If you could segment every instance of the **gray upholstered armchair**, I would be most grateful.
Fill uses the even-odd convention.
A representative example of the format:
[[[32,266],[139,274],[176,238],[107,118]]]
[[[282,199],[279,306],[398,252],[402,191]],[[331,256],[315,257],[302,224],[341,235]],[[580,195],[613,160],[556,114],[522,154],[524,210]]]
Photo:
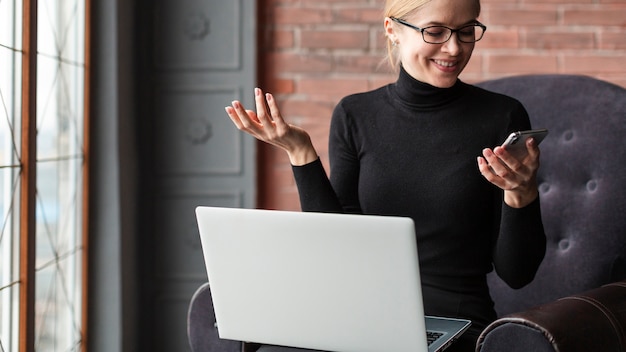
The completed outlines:
[[[528,110],[533,126],[549,128],[550,133],[541,146],[541,165],[539,178],[542,213],[548,242],[546,255],[534,281],[520,290],[511,290],[493,274],[490,278],[490,287],[499,315],[503,317],[489,326],[482,334],[477,351],[626,351],[626,280],[626,243],[626,89],[588,77],[561,75],[536,75],[506,78],[482,83],[481,87],[512,96],[520,100]]]
[[[512,352],[519,351],[626,351],[626,280],[626,225],[626,89],[587,77],[563,75],[532,75],[506,78],[482,83],[482,87],[516,97],[527,107],[534,127],[548,128],[551,132],[541,146],[542,153],[539,177],[542,210],[548,245],[546,256],[534,281],[520,290],[511,290],[494,275],[490,276],[490,286],[500,318],[483,332],[476,350],[481,352],[502,351]],[[188,321],[189,341],[194,352],[254,351],[258,346],[217,339],[208,286],[199,289],[190,306]]]

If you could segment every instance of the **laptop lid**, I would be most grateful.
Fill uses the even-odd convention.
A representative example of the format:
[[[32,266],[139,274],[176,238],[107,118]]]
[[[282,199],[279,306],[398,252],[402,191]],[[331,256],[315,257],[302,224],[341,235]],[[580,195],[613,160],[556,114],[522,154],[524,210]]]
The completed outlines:
[[[427,346],[414,224],[411,218],[205,207],[197,207],[196,213],[220,338],[339,352],[390,351],[426,352]],[[448,333],[452,338],[456,333]]]

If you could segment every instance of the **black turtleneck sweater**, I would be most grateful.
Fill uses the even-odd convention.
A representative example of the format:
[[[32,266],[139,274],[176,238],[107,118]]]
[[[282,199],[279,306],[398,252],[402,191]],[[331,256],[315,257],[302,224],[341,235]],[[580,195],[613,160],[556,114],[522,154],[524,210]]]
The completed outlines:
[[[522,287],[532,280],[545,251],[545,239],[538,200],[521,209],[510,208],[503,201],[503,192],[483,178],[478,169],[477,160],[484,148],[500,145],[511,131],[529,129],[530,123],[526,110],[517,100],[457,81],[453,87],[441,89],[418,81],[402,70],[397,82],[373,91],[347,96],[334,109],[329,138],[330,181],[320,161],[293,167],[303,210],[405,216],[412,218],[416,225],[421,274],[426,314],[468,318],[474,322],[470,335],[474,338],[495,316],[485,277],[494,267],[500,276],[512,287]]]

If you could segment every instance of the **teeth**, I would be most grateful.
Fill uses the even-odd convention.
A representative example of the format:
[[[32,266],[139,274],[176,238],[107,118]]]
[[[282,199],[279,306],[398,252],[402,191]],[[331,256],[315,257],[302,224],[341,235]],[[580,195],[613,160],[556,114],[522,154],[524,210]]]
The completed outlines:
[[[438,60],[434,60],[435,63],[441,66],[447,67],[451,67],[455,65],[455,63],[453,62],[442,61]]]

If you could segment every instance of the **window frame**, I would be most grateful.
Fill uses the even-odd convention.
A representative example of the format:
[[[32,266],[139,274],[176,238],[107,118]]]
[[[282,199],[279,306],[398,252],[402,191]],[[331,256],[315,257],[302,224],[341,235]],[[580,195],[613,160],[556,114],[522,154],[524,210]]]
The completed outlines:
[[[21,162],[19,200],[19,302],[18,347],[20,352],[35,351],[36,334],[35,319],[36,310],[35,306],[36,268],[36,239],[37,145],[37,53],[38,0],[22,0],[22,45],[21,56],[22,60],[21,111]],[[82,290],[81,305],[81,351],[86,351],[88,347],[88,309],[89,235],[89,188],[90,150],[91,82],[92,73],[91,66],[91,0],[84,0],[85,15],[83,105],[83,148],[84,152],[81,169],[82,179],[82,207],[81,211],[82,223],[82,251],[81,264],[82,268],[81,281]]]

